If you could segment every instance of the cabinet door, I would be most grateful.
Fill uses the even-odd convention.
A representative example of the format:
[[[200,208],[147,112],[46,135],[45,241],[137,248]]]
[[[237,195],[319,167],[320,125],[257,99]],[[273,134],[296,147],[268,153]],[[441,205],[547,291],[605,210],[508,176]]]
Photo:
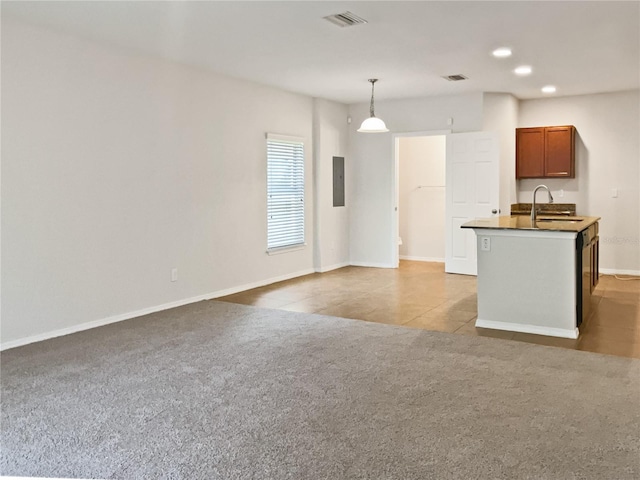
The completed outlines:
[[[545,150],[544,173],[544,177],[574,177],[574,167],[575,163],[574,148],[574,136],[575,128],[572,126],[563,126],[559,127],[545,127]]]
[[[544,127],[537,127],[535,128],[524,128],[516,129],[516,178],[539,178],[544,176],[545,138],[545,131]]]

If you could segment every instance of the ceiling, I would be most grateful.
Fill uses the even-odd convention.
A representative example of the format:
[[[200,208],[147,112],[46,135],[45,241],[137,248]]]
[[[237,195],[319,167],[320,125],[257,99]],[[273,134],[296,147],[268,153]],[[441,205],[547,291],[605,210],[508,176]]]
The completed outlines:
[[[367,102],[371,93],[367,78],[379,78],[375,99],[408,98],[471,92],[509,92],[521,99],[542,98],[541,87],[550,83],[557,87],[557,96],[587,94],[640,88],[640,1],[501,1],[366,1],[344,2],[320,1],[54,1],[36,2],[2,1],[2,15],[154,56],[312,96],[348,103]],[[349,11],[367,20],[366,24],[341,29],[322,17]],[[510,58],[498,59],[490,55],[494,48],[508,45],[514,53]],[[513,68],[523,64],[532,65],[533,73],[525,78],[514,75]],[[469,79],[453,83],[440,77],[453,74],[463,74]]]

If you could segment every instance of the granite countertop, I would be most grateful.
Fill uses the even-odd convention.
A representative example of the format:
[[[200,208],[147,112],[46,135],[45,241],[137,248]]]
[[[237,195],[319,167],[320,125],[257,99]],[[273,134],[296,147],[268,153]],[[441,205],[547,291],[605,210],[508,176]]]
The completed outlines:
[[[563,215],[576,216],[576,203],[538,203],[536,206],[539,213],[543,215]],[[530,215],[532,206],[532,203],[518,203],[514,204],[511,204],[511,215]]]
[[[535,226],[533,226],[529,215],[512,215],[510,216],[502,216],[483,219],[477,219],[463,224],[461,228],[505,229],[508,230],[532,230],[547,231],[570,232],[580,232],[599,221],[601,217],[571,216],[554,216],[538,215]]]

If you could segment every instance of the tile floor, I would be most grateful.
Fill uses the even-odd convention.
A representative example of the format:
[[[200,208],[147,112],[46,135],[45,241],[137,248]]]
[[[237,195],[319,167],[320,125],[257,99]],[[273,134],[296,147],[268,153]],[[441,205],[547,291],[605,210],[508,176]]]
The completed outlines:
[[[479,328],[474,327],[477,314],[476,277],[444,273],[444,264],[409,261],[401,261],[399,269],[347,267],[321,274],[313,274],[219,298],[223,301],[293,311],[322,314],[388,324],[468,335],[486,336],[627,357],[640,358],[640,280],[623,281],[611,276],[602,276],[593,296],[593,313],[583,325],[580,337],[575,340]]]

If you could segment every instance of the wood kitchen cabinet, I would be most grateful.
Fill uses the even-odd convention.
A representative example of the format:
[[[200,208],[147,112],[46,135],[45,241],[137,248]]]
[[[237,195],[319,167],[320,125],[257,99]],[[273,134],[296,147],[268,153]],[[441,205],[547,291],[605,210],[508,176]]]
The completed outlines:
[[[575,178],[575,126],[547,126],[545,127],[521,128],[516,129],[516,178],[555,178],[560,177]]]

